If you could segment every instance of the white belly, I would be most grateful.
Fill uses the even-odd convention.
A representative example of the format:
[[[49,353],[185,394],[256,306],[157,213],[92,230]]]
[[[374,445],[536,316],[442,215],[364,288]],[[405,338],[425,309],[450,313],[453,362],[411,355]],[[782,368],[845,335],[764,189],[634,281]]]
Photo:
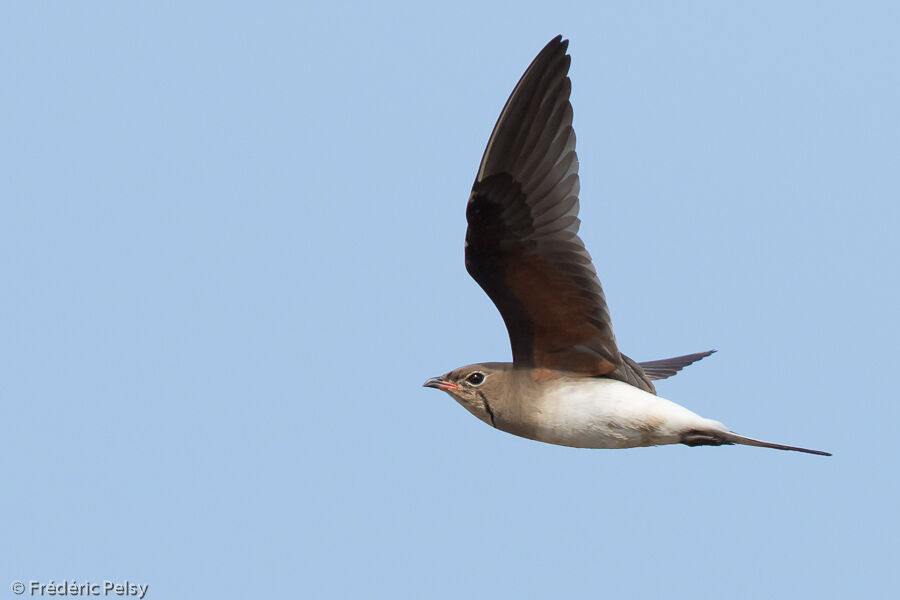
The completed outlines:
[[[679,405],[620,381],[608,379],[574,379],[553,382],[535,411],[536,439],[550,443],[569,446],[591,448],[622,448],[679,443],[684,432],[697,429],[728,431],[721,423],[702,417]]]

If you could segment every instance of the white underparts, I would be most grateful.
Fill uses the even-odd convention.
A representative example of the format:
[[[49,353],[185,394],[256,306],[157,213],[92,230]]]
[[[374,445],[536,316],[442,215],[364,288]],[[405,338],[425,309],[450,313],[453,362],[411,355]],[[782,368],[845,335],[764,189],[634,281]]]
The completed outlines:
[[[620,381],[602,378],[594,379],[573,378],[550,382],[531,416],[536,438],[549,443],[586,448],[622,448],[679,443],[684,433],[691,431],[729,431],[719,422],[704,418],[677,404]]]

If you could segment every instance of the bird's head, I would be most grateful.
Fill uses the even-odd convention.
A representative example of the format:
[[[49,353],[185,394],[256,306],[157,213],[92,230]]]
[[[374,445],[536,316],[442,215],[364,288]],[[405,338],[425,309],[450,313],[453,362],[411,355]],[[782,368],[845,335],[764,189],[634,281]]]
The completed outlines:
[[[496,426],[493,408],[503,401],[508,389],[508,378],[513,365],[506,363],[480,363],[460,367],[441,376],[428,379],[422,386],[443,390],[478,418],[492,426]]]

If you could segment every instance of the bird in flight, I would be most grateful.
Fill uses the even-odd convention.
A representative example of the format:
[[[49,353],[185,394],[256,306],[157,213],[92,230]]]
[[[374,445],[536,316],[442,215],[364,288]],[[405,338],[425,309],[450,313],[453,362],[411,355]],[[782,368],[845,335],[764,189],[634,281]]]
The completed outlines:
[[[491,362],[464,366],[427,380],[423,386],[444,390],[476,417],[493,427],[526,438],[559,445],[589,448],[624,448],[681,443],[690,446],[739,444],[824,455],[828,452],[761,441],[734,433],[721,423],[704,417],[657,395],[652,381],[668,377],[714,351],[639,363],[621,353],[615,341],[605,297],[588,252],[578,235],[579,181],[570,96],[568,41],[558,35],[545,46],[525,71],[502,110],[488,142],[468,201],[465,258],[467,271],[491,298],[506,324],[512,349],[513,363]]]

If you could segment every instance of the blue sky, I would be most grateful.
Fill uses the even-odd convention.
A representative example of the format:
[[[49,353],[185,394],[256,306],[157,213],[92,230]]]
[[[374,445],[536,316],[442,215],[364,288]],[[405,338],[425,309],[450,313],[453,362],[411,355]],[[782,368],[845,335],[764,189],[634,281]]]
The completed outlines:
[[[897,374],[900,159],[900,10],[895,3],[768,2],[516,3],[401,4],[32,2],[5,5],[0,16],[0,273],[6,285],[0,297],[0,540],[0,585],[18,581],[127,580],[150,585],[147,598],[406,597],[885,597],[900,586]],[[509,92],[533,56],[558,32],[571,39],[574,118],[581,166],[582,234],[603,282],[621,349],[640,361],[713,348],[720,352],[659,385],[659,393],[749,436],[834,451],[832,459],[751,448],[651,448],[620,451],[574,450],[519,439],[483,425],[445,395],[419,387],[426,378],[468,362],[510,359],[501,317],[462,267],[465,201],[490,130]]]

